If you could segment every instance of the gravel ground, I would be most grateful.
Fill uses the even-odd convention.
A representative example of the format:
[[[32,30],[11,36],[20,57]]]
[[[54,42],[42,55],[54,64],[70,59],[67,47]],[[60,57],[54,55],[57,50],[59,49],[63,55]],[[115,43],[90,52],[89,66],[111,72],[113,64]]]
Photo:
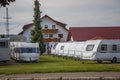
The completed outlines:
[[[74,72],[72,73],[41,73],[27,74],[19,74],[5,75],[4,74],[0,75],[0,80],[114,80],[112,79],[116,80],[120,80],[120,72]]]

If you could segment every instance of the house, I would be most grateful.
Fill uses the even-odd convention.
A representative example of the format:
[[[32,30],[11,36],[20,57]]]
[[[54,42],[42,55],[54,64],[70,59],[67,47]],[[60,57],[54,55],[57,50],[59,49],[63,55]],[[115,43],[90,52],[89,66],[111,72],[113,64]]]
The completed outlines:
[[[69,31],[70,30],[71,37],[71,41],[82,41],[89,40],[93,39],[91,40],[100,39],[120,39],[120,26],[109,26],[105,27],[70,27]]]
[[[42,20],[41,24],[42,28],[43,38],[44,36],[44,41],[46,46],[50,46],[48,45],[52,42],[64,42],[68,40],[68,32],[69,32],[67,28],[66,29],[66,24],[63,23],[55,20],[49,16],[47,15],[46,15],[41,18]],[[27,24],[23,26],[23,31],[18,34],[21,35],[22,35],[26,37],[28,43],[29,41],[30,43],[31,31],[32,29],[33,31],[34,25],[33,23],[29,23],[31,24]]]

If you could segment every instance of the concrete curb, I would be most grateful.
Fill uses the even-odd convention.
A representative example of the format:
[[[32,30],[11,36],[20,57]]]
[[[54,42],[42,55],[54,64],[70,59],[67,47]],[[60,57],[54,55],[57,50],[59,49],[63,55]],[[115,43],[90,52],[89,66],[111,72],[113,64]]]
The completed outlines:
[[[58,78],[7,78],[3,80],[120,80],[120,77],[62,77]],[[0,78],[0,80],[1,80],[1,79]]]

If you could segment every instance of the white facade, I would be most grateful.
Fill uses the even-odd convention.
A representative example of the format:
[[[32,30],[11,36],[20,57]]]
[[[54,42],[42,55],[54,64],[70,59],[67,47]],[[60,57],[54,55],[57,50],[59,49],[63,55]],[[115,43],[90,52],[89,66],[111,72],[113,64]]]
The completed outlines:
[[[27,42],[30,42],[31,32],[32,29],[33,31],[34,26],[31,27],[25,31],[24,30],[23,36],[25,36],[27,40]]]
[[[44,33],[43,31],[43,35],[44,39],[53,39],[53,41],[50,41],[46,42],[45,40],[46,44],[47,42],[49,46],[49,42],[54,42],[54,39],[58,39],[60,40],[55,42],[66,42],[68,37],[68,30],[66,28],[66,24],[59,22],[46,15],[43,17],[42,16],[42,20],[41,24],[42,30],[45,29],[51,29],[49,30],[56,29],[57,31],[58,32],[48,33],[50,32]],[[27,42],[30,42],[31,32],[31,31],[34,27],[33,23],[32,25],[27,24],[29,25],[26,25],[22,28],[24,29],[23,30],[20,34],[20,36],[22,32],[22,35],[26,37],[27,38]],[[24,27],[28,27],[26,28],[24,28]]]
[[[45,29],[45,25],[49,26],[48,27],[48,29],[53,29],[52,26],[55,25],[55,29],[58,29],[58,33],[49,33],[45,34],[43,33],[44,38],[50,38],[49,34],[50,35],[51,34],[54,36],[51,38],[59,38],[58,35],[59,34],[63,34],[63,38],[61,38],[60,42],[66,42],[67,41],[68,31],[64,29],[64,28],[59,25],[58,25],[53,21],[49,18],[47,17],[45,18],[43,18],[41,23],[42,29]],[[46,37],[47,34],[49,36]]]

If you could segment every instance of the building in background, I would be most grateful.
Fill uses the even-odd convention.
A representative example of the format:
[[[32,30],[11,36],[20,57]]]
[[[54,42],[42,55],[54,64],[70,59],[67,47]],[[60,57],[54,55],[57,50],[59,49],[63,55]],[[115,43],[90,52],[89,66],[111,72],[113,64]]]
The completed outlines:
[[[50,43],[53,42],[66,42],[68,39],[68,34],[69,32],[67,28],[66,29],[66,24],[63,23],[55,20],[47,15],[46,15],[42,17],[42,23],[41,21],[42,31],[43,35],[45,44],[47,46],[51,46]],[[31,31],[34,27],[34,24],[32,23],[28,24],[27,24],[23,26],[23,31],[18,34],[21,35],[22,35],[26,37],[28,43],[29,41],[30,43]]]
[[[104,39],[120,39],[120,26],[110,26],[104,27],[105,26],[101,27],[70,27],[69,31],[71,36],[71,41],[82,41],[89,40]]]

